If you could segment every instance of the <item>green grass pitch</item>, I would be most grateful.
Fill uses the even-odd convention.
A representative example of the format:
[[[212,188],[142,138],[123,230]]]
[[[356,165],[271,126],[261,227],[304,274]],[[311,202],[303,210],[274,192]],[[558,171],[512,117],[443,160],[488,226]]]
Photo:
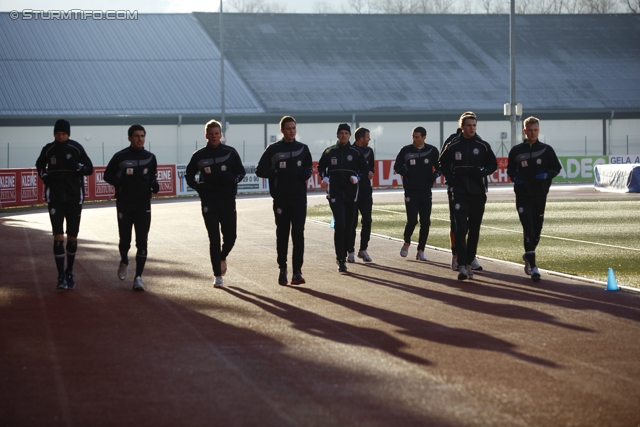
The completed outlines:
[[[541,268],[602,281],[606,281],[609,266],[614,269],[618,284],[640,288],[640,200],[608,200],[548,200],[546,208],[542,237],[537,249],[537,264]],[[523,245],[521,224],[518,219],[514,201],[487,202],[481,230],[478,255],[514,262],[522,264]],[[374,204],[372,232],[397,238],[402,238],[405,221],[404,203]],[[433,203],[428,245],[444,248],[450,248],[448,203]],[[308,208],[308,218],[328,222],[332,219],[329,204]],[[418,226],[412,240],[417,240]]]

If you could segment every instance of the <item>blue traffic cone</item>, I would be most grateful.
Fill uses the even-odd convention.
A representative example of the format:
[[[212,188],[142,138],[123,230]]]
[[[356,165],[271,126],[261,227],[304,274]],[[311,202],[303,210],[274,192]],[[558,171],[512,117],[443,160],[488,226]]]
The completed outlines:
[[[614,272],[612,268],[609,268],[608,273],[608,278],[607,282],[606,291],[618,291],[619,289],[616,278]]]
[[[335,220],[334,216],[332,216],[330,222],[330,228],[334,228],[335,226]]]

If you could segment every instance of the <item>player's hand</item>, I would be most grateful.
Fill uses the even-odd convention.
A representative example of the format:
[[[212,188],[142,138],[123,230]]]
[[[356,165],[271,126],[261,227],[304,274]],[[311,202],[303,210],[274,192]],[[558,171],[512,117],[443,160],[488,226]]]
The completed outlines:
[[[517,177],[513,177],[512,180],[514,183],[520,185],[524,183],[524,181],[520,178],[516,176]]]
[[[350,182],[353,184],[357,184],[359,180],[359,179],[356,175],[350,177]]]
[[[151,187],[150,185],[151,191],[155,194],[157,194],[158,193],[160,188],[157,180],[153,180],[155,181],[151,182]]]
[[[322,179],[322,183],[326,184],[324,185],[329,185],[330,179],[328,176],[326,176]]]

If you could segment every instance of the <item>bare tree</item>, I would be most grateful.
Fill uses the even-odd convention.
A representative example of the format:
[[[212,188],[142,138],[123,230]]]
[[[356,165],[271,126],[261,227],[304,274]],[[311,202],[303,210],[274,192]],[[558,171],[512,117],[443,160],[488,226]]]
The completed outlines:
[[[372,8],[377,12],[387,14],[405,14],[416,13],[417,5],[417,0],[375,0],[372,4]]]
[[[456,0],[416,0],[415,5],[415,13],[432,14],[437,14],[452,13],[454,4]]]
[[[631,13],[639,13],[640,11],[640,0],[625,0],[627,1],[622,4],[626,5]]]
[[[488,14],[501,14],[508,13],[508,1],[502,0],[480,0],[480,4],[483,11]]]
[[[371,13],[371,1],[369,0],[349,0],[348,4],[352,11],[353,11],[357,14],[364,14]]]
[[[267,2],[264,0],[228,0],[228,4],[235,9],[238,13],[284,13],[286,10],[286,6],[283,4],[275,2]]]
[[[323,14],[327,14],[336,13],[336,11],[334,7],[327,1],[323,0],[316,0],[313,6],[313,11],[314,13]]]
[[[587,13],[599,14],[603,14],[612,13],[617,11],[617,5],[615,0],[585,0],[585,4]]]

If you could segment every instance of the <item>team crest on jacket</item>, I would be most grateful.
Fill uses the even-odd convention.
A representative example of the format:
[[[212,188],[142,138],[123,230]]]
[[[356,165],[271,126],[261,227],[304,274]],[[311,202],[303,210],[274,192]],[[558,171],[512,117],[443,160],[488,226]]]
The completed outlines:
[[[410,202],[410,197],[405,197],[405,201],[408,202]]]
[[[221,171],[224,171],[222,172],[226,171],[227,167],[226,165],[222,165],[221,167]]]
[[[354,158],[350,155],[348,155],[347,158],[348,161],[352,161],[353,159]]]
[[[461,207],[459,203],[457,204],[455,204],[454,209],[456,210],[460,210]]]
[[[133,168],[127,168],[126,170],[126,174],[129,175],[133,175]]]
[[[331,203],[335,203],[336,199],[335,198],[331,198],[330,201]]]
[[[148,172],[148,168],[146,168],[143,170],[143,174],[145,174],[145,176]]]
[[[118,218],[121,219],[123,218],[123,214],[121,213],[122,212],[118,213]]]
[[[424,161],[425,164],[428,164],[429,163],[429,159],[427,158],[425,158]]]
[[[333,157],[331,159],[331,165],[337,165],[337,158]]]
[[[277,208],[276,212],[279,216],[280,215],[282,214],[282,210],[281,208]]]
[[[475,155],[478,155],[479,154],[479,150],[480,149],[476,148],[473,150],[473,154]]]
[[[415,159],[410,159],[409,162],[410,165],[415,165],[416,163]]]
[[[53,207],[50,211],[50,215],[53,216],[56,214],[56,209],[54,208]]]
[[[67,161],[68,160],[72,158],[72,156],[69,152],[66,156]]]
[[[540,158],[539,157],[536,161],[536,162],[538,165],[542,164],[542,159]]]
[[[207,167],[204,168],[204,172],[208,174],[212,173],[211,172],[211,168],[207,166]]]
[[[208,207],[203,207],[203,213],[207,213],[208,211]]]
[[[300,167],[302,163],[302,161],[300,160],[297,161],[297,166]]]
[[[519,207],[518,210],[518,211],[521,215],[524,211],[523,207]]]
[[[56,163],[57,161],[55,156],[53,156],[52,158],[51,156],[50,163],[50,164],[55,165],[56,165]]]
[[[521,162],[521,166],[524,167],[528,167],[528,163],[527,160],[524,160]]]
[[[455,160],[462,160],[462,156],[461,152],[456,152],[455,155]]]

